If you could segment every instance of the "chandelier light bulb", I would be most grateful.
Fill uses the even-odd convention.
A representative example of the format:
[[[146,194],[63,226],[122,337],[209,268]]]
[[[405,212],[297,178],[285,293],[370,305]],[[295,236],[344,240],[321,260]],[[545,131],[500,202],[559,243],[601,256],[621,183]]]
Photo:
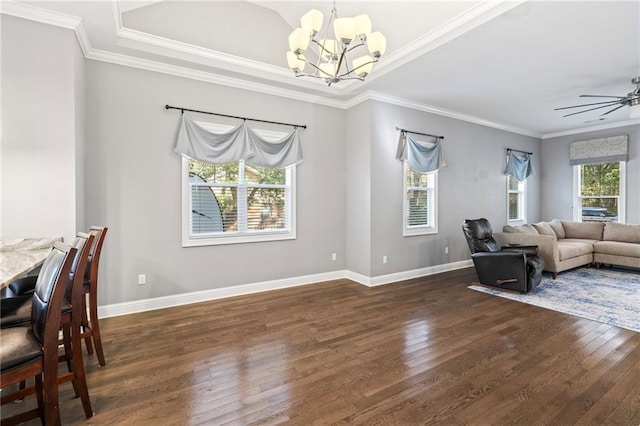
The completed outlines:
[[[336,38],[342,41],[343,44],[347,45],[355,38],[356,34],[356,18],[336,18],[334,21],[334,30]]]
[[[322,27],[324,17],[323,13],[313,8],[301,17],[301,27],[306,30],[310,33],[314,35],[319,32]]]
[[[355,31],[356,36],[365,36],[371,33],[372,28],[372,24],[370,19],[368,15],[364,14],[356,16],[354,19],[356,20]]]
[[[374,58],[370,56],[366,55],[354,59],[352,64],[354,72],[359,76],[363,77],[371,73],[373,66]]]
[[[306,63],[304,55],[301,54],[297,55],[293,52],[289,51],[291,52],[287,52],[287,58],[288,64],[291,69],[296,72],[301,72],[304,70]]]
[[[337,66],[337,64],[333,63],[323,63],[319,66],[321,73],[321,77],[324,78],[332,78],[336,76]]]
[[[386,48],[386,39],[382,33],[378,32],[375,32],[368,35],[367,40],[367,46],[370,52],[373,57],[378,58],[385,54]]]
[[[633,119],[638,118],[640,118],[640,100],[638,100],[637,103],[631,105],[629,111],[629,118]]]
[[[290,49],[293,52],[297,54],[302,52],[306,50],[310,42],[311,37],[309,32],[302,28],[296,28],[289,36],[288,40]]]

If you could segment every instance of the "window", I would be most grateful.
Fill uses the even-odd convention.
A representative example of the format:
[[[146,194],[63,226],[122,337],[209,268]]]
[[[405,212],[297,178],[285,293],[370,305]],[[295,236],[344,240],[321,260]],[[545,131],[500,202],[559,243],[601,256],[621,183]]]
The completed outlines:
[[[515,178],[511,176],[507,176],[507,218],[509,222],[526,222],[526,181],[519,181]]]
[[[609,162],[605,163],[585,164],[574,166],[574,205],[579,207],[574,210],[574,220],[579,221],[618,222],[624,223],[625,219],[625,162]]]
[[[278,240],[295,238],[295,166],[279,169],[257,167],[243,161],[220,166],[182,157],[183,204],[183,246],[195,246]],[[279,133],[262,131],[260,136],[277,138],[283,135]],[[207,123],[198,123],[220,131],[229,128]]]
[[[404,230],[403,235],[407,236],[437,233],[437,171],[422,174],[411,169],[407,162],[404,162],[404,198],[403,205],[404,217],[403,224]]]

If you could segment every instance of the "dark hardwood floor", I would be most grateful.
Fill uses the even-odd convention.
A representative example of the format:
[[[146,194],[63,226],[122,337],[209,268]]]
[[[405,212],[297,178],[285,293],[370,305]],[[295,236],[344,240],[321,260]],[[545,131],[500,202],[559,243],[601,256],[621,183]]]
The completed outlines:
[[[341,280],[101,320],[107,366],[100,368],[95,357],[85,357],[88,381],[95,417],[86,421],[79,399],[72,399],[71,384],[62,385],[61,406],[64,424],[122,425],[247,424],[367,424],[390,425],[431,424],[513,425],[640,425],[640,334],[471,290],[466,287],[477,277],[471,268],[373,288]]]

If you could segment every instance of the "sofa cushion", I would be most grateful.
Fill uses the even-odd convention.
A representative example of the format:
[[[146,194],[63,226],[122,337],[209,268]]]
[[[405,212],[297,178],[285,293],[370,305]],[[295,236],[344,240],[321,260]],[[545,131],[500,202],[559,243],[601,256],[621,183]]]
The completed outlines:
[[[594,244],[594,248],[597,253],[607,254],[612,255],[632,257],[640,258],[640,244],[626,242],[608,241],[599,241]]]
[[[551,236],[555,239],[557,239],[557,236],[555,232],[552,228],[549,223],[544,222],[541,222],[533,224],[533,227],[537,230],[538,234]]]
[[[565,232],[561,222],[559,219],[553,219],[553,220],[549,222],[549,224],[556,234],[557,238],[560,239],[566,238]]]
[[[565,234],[565,238],[583,239],[602,240],[604,227],[604,222],[577,222],[561,221]]]
[[[603,236],[603,241],[616,241],[640,244],[640,225],[630,225],[610,222],[605,224]]]
[[[519,226],[505,225],[503,228],[503,232],[512,233],[538,234],[537,230],[531,225],[530,224],[527,224]]]
[[[577,257],[583,255],[593,253],[594,249],[593,240],[564,239],[558,241],[558,245],[559,259],[561,261]]]

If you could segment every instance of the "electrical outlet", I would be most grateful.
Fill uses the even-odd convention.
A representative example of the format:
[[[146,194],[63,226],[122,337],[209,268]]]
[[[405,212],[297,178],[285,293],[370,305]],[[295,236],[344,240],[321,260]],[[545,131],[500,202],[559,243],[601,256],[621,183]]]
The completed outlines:
[[[445,254],[449,254],[449,247],[447,247],[449,246],[445,247]]]
[[[145,285],[146,283],[146,275],[144,274],[139,274],[138,277],[138,285]]]
[[[387,256],[383,256],[382,261],[383,264],[387,264],[388,260]]]
[[[332,253],[332,261],[336,261],[337,259],[337,255],[336,253]]]

